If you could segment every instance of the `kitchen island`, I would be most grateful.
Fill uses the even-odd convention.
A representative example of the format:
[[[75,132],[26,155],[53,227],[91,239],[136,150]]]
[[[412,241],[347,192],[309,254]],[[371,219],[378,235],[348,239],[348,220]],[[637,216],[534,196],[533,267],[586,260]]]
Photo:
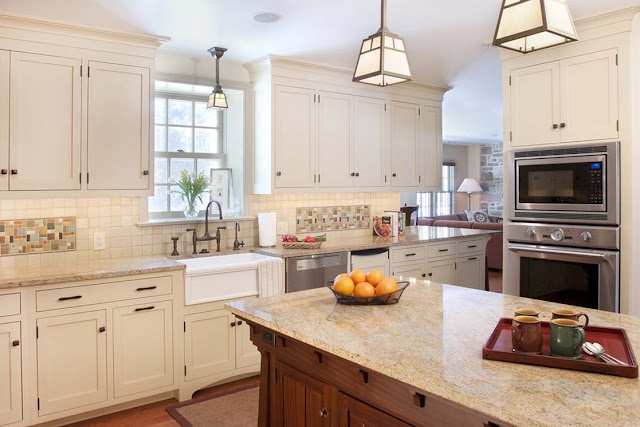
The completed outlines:
[[[269,298],[229,303],[227,309],[250,324],[252,339],[261,352],[260,426],[303,425],[398,426],[402,425],[537,426],[551,425],[574,426],[640,426],[640,380],[605,375],[482,360],[482,348],[500,317],[511,317],[515,308],[524,306],[538,308],[544,321],[549,319],[551,309],[562,306],[557,304],[424,281],[410,284],[397,306],[338,306],[329,289],[319,289]],[[585,310],[591,319],[589,324],[625,328],[633,347],[640,348],[640,318],[594,310]]]

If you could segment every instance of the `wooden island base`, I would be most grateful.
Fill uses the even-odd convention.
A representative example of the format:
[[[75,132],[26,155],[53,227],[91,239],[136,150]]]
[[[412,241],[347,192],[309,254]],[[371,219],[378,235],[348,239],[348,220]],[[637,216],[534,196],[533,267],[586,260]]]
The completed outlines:
[[[508,425],[483,414],[424,392],[392,378],[367,369],[363,367],[248,321],[251,328],[251,338],[261,354],[259,421],[261,427],[289,426],[293,427],[314,426],[392,427],[397,426],[504,426]]]

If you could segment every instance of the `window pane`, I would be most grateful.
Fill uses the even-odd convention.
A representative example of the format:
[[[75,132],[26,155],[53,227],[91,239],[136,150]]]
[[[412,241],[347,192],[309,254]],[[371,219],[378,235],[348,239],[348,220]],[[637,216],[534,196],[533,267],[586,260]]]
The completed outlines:
[[[194,159],[190,158],[185,159],[177,158],[172,158],[170,164],[170,178],[176,181],[180,180],[181,171],[186,170],[192,175],[194,171]]]
[[[163,98],[155,98],[155,124],[166,124],[167,104],[167,100]]]
[[[213,168],[222,168],[222,161],[219,159],[198,159],[197,167],[198,173],[204,171],[207,178],[210,179],[210,170]]]
[[[195,126],[218,127],[218,120],[219,112],[215,110],[211,109],[207,109],[207,103],[203,102],[195,102]]]
[[[165,151],[167,150],[166,143],[166,126],[155,126],[155,133],[154,137],[155,143],[154,142],[155,147],[155,151]]]
[[[174,212],[180,212],[185,210],[186,204],[183,200],[181,195],[177,193],[174,193],[170,194],[170,210]],[[180,189],[176,186],[171,186],[171,190],[172,190],[176,191]]]
[[[180,150],[187,152],[192,152],[192,128],[172,127],[170,126],[168,130],[168,151],[172,152],[176,152]]]
[[[168,118],[169,124],[182,125],[192,125],[193,121],[192,101],[173,99],[168,99]]]
[[[219,153],[222,151],[220,149],[219,132],[217,129],[195,129],[195,152],[202,153]]]
[[[155,183],[167,183],[168,177],[168,158],[155,157],[154,179]]]
[[[167,208],[168,187],[164,186],[155,186],[155,192],[154,196],[149,197],[149,212],[166,212]]]

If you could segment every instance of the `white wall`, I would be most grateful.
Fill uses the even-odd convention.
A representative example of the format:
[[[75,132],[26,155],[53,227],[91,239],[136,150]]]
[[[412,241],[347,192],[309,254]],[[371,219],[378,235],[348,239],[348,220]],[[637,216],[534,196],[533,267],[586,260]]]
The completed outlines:
[[[179,54],[171,52],[163,52],[162,48],[158,53],[156,61],[156,78],[159,80],[165,80],[196,84],[211,85],[215,79],[215,59],[207,53],[196,57]],[[225,82],[231,82],[250,83],[249,74],[245,68],[239,63],[225,60],[224,56],[220,60],[220,80],[223,87]]]
[[[479,181],[480,159],[480,150],[478,145],[444,144],[443,151],[443,160],[455,162],[456,166],[456,175],[455,189],[456,191],[466,177],[472,177]],[[455,198],[455,212],[459,213],[468,208],[468,198],[466,193],[456,193]],[[480,198],[478,194],[472,194],[471,199],[471,205],[472,209],[478,209]]]

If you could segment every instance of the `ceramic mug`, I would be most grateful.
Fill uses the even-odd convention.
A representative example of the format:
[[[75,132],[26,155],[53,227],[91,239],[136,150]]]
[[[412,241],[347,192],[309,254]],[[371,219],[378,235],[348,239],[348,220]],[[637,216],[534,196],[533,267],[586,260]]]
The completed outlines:
[[[556,356],[574,359],[580,359],[581,351],[582,347],[586,340],[586,335],[582,326],[575,320],[563,318],[552,319],[550,326],[550,352],[552,356]]]
[[[514,317],[519,316],[526,316],[539,317],[539,313],[538,310],[531,308],[516,308],[514,312]]]
[[[513,318],[512,327],[512,345],[514,351],[526,353],[541,354],[543,342],[542,328],[540,320],[536,317],[532,316],[517,316]]]
[[[584,325],[581,327],[586,328],[589,322],[589,318],[587,314],[569,309],[553,309],[552,312],[552,319],[565,319],[574,320],[578,322],[580,317],[584,317],[585,321]]]

